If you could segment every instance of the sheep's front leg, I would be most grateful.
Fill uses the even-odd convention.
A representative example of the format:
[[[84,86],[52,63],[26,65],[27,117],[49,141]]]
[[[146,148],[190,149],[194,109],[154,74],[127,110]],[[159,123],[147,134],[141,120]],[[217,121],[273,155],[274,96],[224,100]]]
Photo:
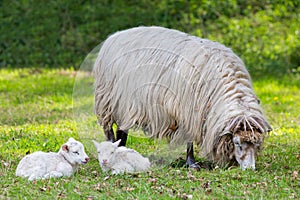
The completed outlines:
[[[128,131],[126,130],[120,130],[118,129],[116,133],[117,138],[117,142],[120,138],[121,140],[121,141],[119,145],[120,146],[125,146],[126,144],[128,133]]]
[[[115,142],[116,141],[115,138],[114,133],[112,127],[113,126],[105,125],[103,127],[106,140],[107,141]]]
[[[193,147],[193,142],[188,142],[187,145],[187,150],[186,165],[190,168],[197,170],[201,169],[200,168],[200,166],[199,165],[195,163],[195,160],[193,150],[194,152]]]

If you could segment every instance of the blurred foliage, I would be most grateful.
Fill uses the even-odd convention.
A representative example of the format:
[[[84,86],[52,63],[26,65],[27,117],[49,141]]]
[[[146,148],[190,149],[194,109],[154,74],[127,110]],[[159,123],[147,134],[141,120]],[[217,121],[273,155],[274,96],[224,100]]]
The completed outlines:
[[[296,0],[229,0],[225,1],[213,0],[130,0],[126,1],[120,0],[73,0],[63,1],[55,0],[51,1],[39,0],[2,0],[0,4],[0,67],[71,67],[78,68],[86,55],[109,35],[119,30],[142,25],[158,25],[173,28],[199,36],[218,41],[233,49],[245,62],[251,74],[273,73],[300,72],[300,28],[299,24],[300,14],[300,1]]]

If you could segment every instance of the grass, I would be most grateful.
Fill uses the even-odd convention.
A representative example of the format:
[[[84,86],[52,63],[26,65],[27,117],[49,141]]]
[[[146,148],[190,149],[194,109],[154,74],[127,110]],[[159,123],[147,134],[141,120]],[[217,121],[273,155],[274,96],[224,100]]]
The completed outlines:
[[[72,97],[75,74],[74,70],[20,69],[1,69],[0,74],[0,194],[0,199],[187,199],[191,197],[195,199],[300,199],[300,180],[299,176],[300,160],[300,74],[288,75],[280,78],[254,79],[254,88],[262,103],[263,107],[274,130],[265,141],[264,149],[257,160],[257,171],[247,170],[242,172],[237,166],[229,169],[215,168],[211,170],[203,169],[198,172],[192,171],[180,166],[174,167],[167,165],[157,167],[146,173],[126,175],[109,176],[101,171],[95,156],[95,153],[89,142],[91,138],[98,139],[102,134],[88,136],[80,134],[80,128],[77,122],[73,120],[72,107]],[[44,180],[29,182],[25,179],[15,176],[15,170],[18,163],[23,156],[34,151],[58,151],[60,145],[70,136],[83,141],[91,158],[88,164],[80,167],[79,171],[73,176],[68,178]],[[150,149],[155,151],[154,142],[146,138],[138,137],[136,132],[129,135],[129,146],[143,153]],[[93,120],[91,126],[101,132]],[[175,153],[174,157],[185,154]]]

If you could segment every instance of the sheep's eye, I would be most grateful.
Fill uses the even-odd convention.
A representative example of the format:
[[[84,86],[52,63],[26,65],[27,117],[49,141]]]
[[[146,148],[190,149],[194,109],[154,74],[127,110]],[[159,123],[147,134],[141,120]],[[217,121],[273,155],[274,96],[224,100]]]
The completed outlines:
[[[75,151],[75,152],[72,153],[79,155],[79,152]]]
[[[241,145],[238,146],[238,147],[241,152],[243,149]]]
[[[242,151],[242,145],[238,143],[234,143],[234,144],[236,147],[237,148],[241,151]]]

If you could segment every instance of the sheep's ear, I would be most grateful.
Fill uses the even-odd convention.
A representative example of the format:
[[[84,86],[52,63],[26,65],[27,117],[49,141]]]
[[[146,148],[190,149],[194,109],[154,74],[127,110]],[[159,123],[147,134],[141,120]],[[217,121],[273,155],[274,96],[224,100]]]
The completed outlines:
[[[116,147],[118,147],[121,141],[121,139],[120,139],[112,144]]]
[[[66,152],[69,152],[69,148],[68,145],[64,144],[62,147],[62,150]]]
[[[240,136],[234,136],[233,138],[233,142],[235,145],[240,146],[241,145]]]

